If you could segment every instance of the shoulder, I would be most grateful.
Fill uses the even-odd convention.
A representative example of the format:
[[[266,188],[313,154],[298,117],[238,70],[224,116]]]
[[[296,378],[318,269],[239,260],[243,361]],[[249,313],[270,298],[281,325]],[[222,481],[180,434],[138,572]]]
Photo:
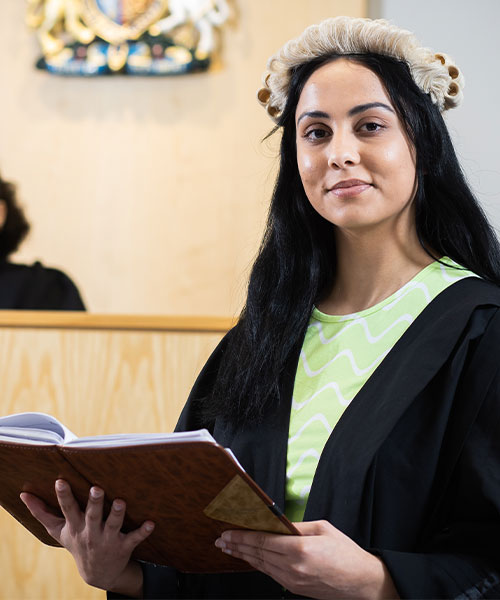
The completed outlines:
[[[417,370],[422,366],[434,370],[447,361],[455,365],[469,363],[473,355],[480,358],[475,359],[474,370],[478,371],[482,370],[481,361],[486,365],[485,359],[500,343],[500,287],[477,277],[470,277],[459,281],[448,287],[432,300],[407,330],[394,347],[394,352],[398,357],[398,363],[409,369]],[[497,362],[498,351],[495,349],[493,353]]]
[[[230,345],[236,334],[238,329],[238,324],[226,333],[217,345],[211,354],[200,373],[194,385],[193,391],[191,393],[190,397],[198,397],[207,395],[207,389],[211,389],[214,381],[218,374],[222,362],[228,351],[231,351]]]
[[[47,267],[38,261],[31,265],[11,263],[4,263],[0,271],[0,276],[4,281],[3,289],[8,286],[8,292],[1,295],[0,300],[3,308],[37,310],[84,310],[85,308],[79,292],[71,278],[59,269]]]
[[[475,313],[493,312],[500,307],[500,286],[475,276],[471,276],[458,281],[446,288],[432,300],[417,319],[421,325],[429,324],[435,326],[438,322],[443,327],[447,326],[454,327],[465,326]]]
[[[37,261],[30,265],[26,267],[31,271],[33,277],[39,277],[44,279],[48,281],[54,281],[63,282],[64,284],[68,283],[74,286],[74,284],[70,277],[65,273],[61,270],[56,268],[46,266],[39,261]]]
[[[477,276],[471,276],[458,281],[444,290],[441,294],[445,294],[451,300],[459,301],[462,304],[466,303],[473,305],[477,304],[478,306],[488,304],[500,306],[500,286],[494,283],[485,280]]]
[[[69,280],[68,276],[60,270],[55,268],[47,267],[39,261],[36,261],[31,265],[19,263],[6,262],[2,263],[1,270],[2,273],[7,273],[27,278],[39,277],[43,277],[47,279],[61,278]]]
[[[443,326],[462,328],[478,335],[488,329],[495,329],[500,317],[500,286],[475,276],[466,278],[455,283],[441,293],[429,306],[431,315],[433,309]],[[432,307],[435,302],[436,307]]]

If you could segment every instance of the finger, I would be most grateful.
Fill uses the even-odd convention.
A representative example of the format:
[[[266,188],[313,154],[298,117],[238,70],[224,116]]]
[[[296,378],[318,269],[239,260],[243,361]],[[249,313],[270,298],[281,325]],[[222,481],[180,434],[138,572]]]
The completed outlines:
[[[278,553],[271,550],[264,549],[260,546],[253,546],[245,544],[226,542],[219,538],[214,544],[225,553],[242,558],[260,570],[262,570],[264,565],[273,565],[278,566],[284,562],[287,557],[282,553]]]
[[[230,545],[245,545],[249,547],[257,548],[271,552],[282,554],[288,553],[290,549],[290,545],[295,543],[299,536],[294,536],[275,534],[263,532],[238,530],[227,530],[221,534],[221,540],[229,546],[227,547],[233,547]]]
[[[112,504],[110,512],[106,520],[104,529],[107,535],[115,535],[120,532],[121,528],[122,528],[126,510],[126,504],[123,500],[119,499],[115,499]]]
[[[223,552],[245,561],[254,568],[270,576],[279,583],[284,584],[289,572],[289,566],[286,562],[285,557],[275,554],[270,554],[265,551],[259,555],[254,548],[245,545],[232,548],[227,547],[221,548]]]
[[[153,532],[155,526],[152,521],[147,521],[137,529],[129,533],[125,535],[124,545],[130,553],[143,541]]]
[[[20,493],[20,500],[24,503],[30,512],[46,529],[51,536],[58,541],[60,541],[60,532],[65,523],[65,519],[55,515],[49,507],[39,498],[29,493]]]
[[[332,524],[327,521],[323,520],[316,520],[318,521],[302,522],[298,522],[294,523],[295,527],[297,528],[302,535],[330,535],[336,532],[340,532]]]
[[[264,560],[261,552],[259,549],[260,555],[257,554],[257,548],[243,544],[237,544],[226,541],[219,537],[215,542],[215,546],[221,549],[224,553],[246,561],[258,570],[264,570]]]
[[[58,479],[55,484],[56,495],[62,512],[70,529],[77,531],[83,527],[84,520],[82,512],[72,493],[70,486],[66,481]]]
[[[269,553],[265,551],[260,555],[255,553],[255,549],[247,546],[240,546],[236,549],[225,548],[221,550],[226,553],[234,557],[245,561],[257,570],[267,575],[285,587],[293,591],[301,590],[297,585],[301,583],[302,573],[298,572],[299,582],[290,562],[290,558],[286,556],[274,553]]]
[[[85,513],[85,521],[90,534],[94,535],[100,532],[102,527],[103,511],[104,491],[94,485],[90,490],[89,497]]]

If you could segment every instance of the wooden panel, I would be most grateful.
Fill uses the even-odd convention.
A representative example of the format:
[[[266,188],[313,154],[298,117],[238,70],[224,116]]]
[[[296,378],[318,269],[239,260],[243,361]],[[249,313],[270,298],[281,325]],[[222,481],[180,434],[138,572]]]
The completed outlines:
[[[14,327],[98,329],[157,331],[172,331],[225,332],[234,324],[235,320],[225,317],[178,316],[114,315],[101,315],[82,312],[60,311],[30,311],[0,310],[0,327]]]
[[[97,329],[10,328],[0,327],[0,415],[28,411],[41,411],[53,414],[79,436],[119,432],[151,432],[172,430],[197,373],[223,333],[167,331],[132,331]],[[0,510],[1,545],[0,554],[3,575],[0,591],[0,600],[72,598],[102,598],[104,593],[87,586],[81,581],[71,558],[63,550],[45,547],[5,512]]]
[[[0,331],[0,377],[2,392],[2,414],[31,410],[54,413],[79,435],[117,431],[132,427],[134,431],[159,430],[172,427],[199,368],[222,335],[218,334],[115,332],[98,331],[16,330],[12,331]]]
[[[278,136],[271,142],[260,142],[273,125],[255,99],[267,58],[292,36],[298,35],[307,25],[337,14],[364,16],[366,0],[232,0],[237,18],[224,29],[222,61],[212,73],[168,78],[141,77],[137,78],[118,77],[98,80],[52,77],[32,67],[38,52],[34,36],[25,28],[25,0],[1,0],[0,39],[0,66],[3,88],[0,116],[0,168],[3,175],[20,183],[20,194],[34,228],[16,259],[23,262],[38,259],[68,271],[79,285],[91,311],[115,313],[235,315],[240,309],[244,292],[244,280],[259,243],[272,187]]]

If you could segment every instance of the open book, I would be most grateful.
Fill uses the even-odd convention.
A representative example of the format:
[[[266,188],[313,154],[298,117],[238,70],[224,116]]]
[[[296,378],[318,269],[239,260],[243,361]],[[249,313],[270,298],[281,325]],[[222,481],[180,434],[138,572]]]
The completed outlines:
[[[105,490],[105,516],[114,498],[124,499],[128,505],[123,531],[135,529],[148,519],[155,522],[155,531],[135,549],[134,555],[137,559],[170,566],[186,572],[220,572],[250,570],[248,564],[223,553],[214,546],[215,539],[226,529],[245,528],[288,534],[299,534],[296,529],[244,470],[230,451],[218,445],[207,430],[160,434],[120,434],[78,438],[54,417],[41,413],[21,413],[0,418],[0,504],[45,544],[59,545],[29,512],[18,496],[23,491],[37,495],[58,512],[58,505],[54,489],[55,479],[62,478],[69,482],[82,510],[86,505],[90,486],[97,485]]]

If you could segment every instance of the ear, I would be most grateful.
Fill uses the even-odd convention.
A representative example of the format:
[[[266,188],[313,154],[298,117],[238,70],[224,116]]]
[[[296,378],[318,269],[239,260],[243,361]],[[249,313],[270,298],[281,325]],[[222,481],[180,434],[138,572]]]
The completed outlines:
[[[2,229],[5,223],[7,216],[7,206],[5,201],[0,199],[0,230]]]

